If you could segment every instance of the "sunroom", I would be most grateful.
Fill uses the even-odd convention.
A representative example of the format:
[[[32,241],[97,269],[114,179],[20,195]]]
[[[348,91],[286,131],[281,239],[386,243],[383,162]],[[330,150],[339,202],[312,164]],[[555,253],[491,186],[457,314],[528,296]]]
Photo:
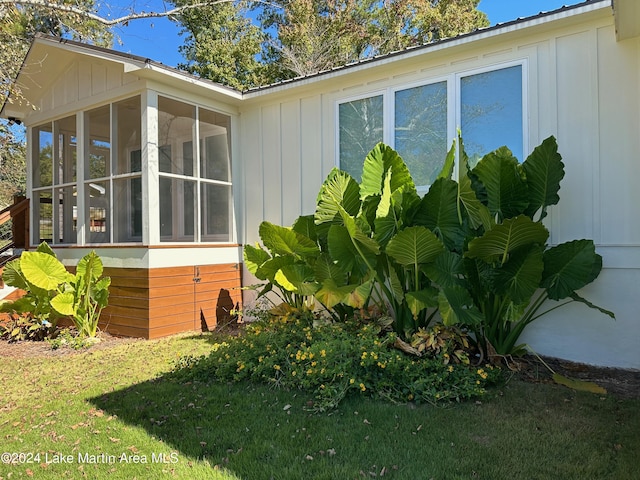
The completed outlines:
[[[80,257],[93,248],[101,256],[112,282],[110,304],[102,316],[102,326],[114,334],[156,337],[180,331],[212,327],[230,319],[240,299],[240,250],[237,243],[232,195],[233,105],[215,103],[214,85],[202,81],[194,88],[192,77],[165,74],[164,67],[139,58],[42,36],[32,46],[20,76],[22,90],[29,89],[29,103],[6,104],[4,114],[27,124],[28,162],[28,193],[31,200],[30,241],[32,246],[44,241],[51,245],[63,262],[72,268]],[[207,97],[197,95],[199,88],[207,93]],[[37,84],[41,97],[33,95]],[[189,94],[180,90],[189,85]]]

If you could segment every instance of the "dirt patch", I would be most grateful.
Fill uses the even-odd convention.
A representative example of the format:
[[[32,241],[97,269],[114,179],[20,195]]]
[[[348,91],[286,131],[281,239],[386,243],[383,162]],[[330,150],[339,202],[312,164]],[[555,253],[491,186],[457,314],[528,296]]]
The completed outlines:
[[[0,340],[0,357],[17,358],[28,358],[57,357],[80,354],[89,351],[95,351],[112,348],[118,345],[143,341],[143,339],[123,337],[117,337],[101,331],[98,335],[99,341],[88,346],[77,350],[69,347],[61,347],[54,350],[48,341],[23,341],[10,343],[4,340]]]
[[[550,369],[559,374],[569,378],[583,381],[592,382],[604,388],[607,392],[619,398],[630,399],[640,399],[640,370],[631,370],[615,368],[600,367],[553,358],[544,357],[540,360],[534,356],[528,356],[519,360],[515,368],[517,375],[525,381],[545,383],[554,383]]]

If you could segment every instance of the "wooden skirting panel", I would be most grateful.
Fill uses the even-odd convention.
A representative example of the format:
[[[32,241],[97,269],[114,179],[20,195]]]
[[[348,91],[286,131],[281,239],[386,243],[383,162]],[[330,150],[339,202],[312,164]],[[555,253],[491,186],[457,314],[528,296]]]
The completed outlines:
[[[111,283],[109,305],[102,313],[100,327],[115,335],[156,338],[180,332],[210,330],[220,323],[227,323],[231,318],[231,310],[242,304],[240,264],[224,264],[150,269],[106,268],[104,274],[111,277]]]

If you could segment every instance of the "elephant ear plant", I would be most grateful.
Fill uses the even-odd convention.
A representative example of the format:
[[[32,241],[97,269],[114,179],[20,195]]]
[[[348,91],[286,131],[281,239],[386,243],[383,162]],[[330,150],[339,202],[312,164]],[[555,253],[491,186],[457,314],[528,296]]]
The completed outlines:
[[[479,313],[480,322],[467,323],[486,353],[493,349],[499,355],[524,354],[524,345],[517,345],[518,339],[526,326],[546,313],[573,301],[581,302],[614,318],[614,313],[591,304],[576,292],[596,279],[602,267],[602,258],[596,253],[593,240],[576,240],[549,247],[547,243],[549,232],[542,222],[546,215],[548,207],[559,202],[560,181],[564,176],[564,165],[558,152],[555,138],[549,137],[520,165],[507,148],[503,147],[483,157],[471,171],[468,167],[463,147],[460,152],[461,172],[460,185],[471,185],[466,197],[474,203],[479,203],[488,209],[491,221],[478,224],[461,255],[450,251],[449,271],[445,274],[441,270],[434,276],[441,281],[443,294],[441,308],[445,321],[452,321],[445,312],[462,308]],[[554,305],[544,311],[540,311],[547,300],[565,301]],[[473,302],[460,302],[460,290],[466,291]]]
[[[74,323],[81,337],[95,337],[101,311],[108,304],[110,277],[102,277],[103,269],[102,260],[92,251],[81,259],[76,268],[76,274],[70,274],[44,241],[35,252],[24,251],[20,258],[7,263],[2,277],[6,284],[26,291],[26,295],[14,302],[5,302],[0,305],[0,311],[28,314],[42,324],[50,324],[53,330],[61,317],[69,317]]]
[[[319,303],[337,320],[346,318],[357,310],[376,306],[379,311],[389,311],[395,331],[407,340],[420,329],[428,326],[438,313],[444,325],[458,325],[472,331],[481,350],[505,355],[521,353],[525,350],[517,341],[526,326],[545,313],[572,301],[578,301],[613,317],[611,312],[597,307],[581,297],[577,291],[594,280],[601,270],[602,262],[591,240],[578,240],[551,247],[547,245],[549,232],[542,222],[550,206],[556,204],[564,167],[554,137],[549,137],[521,165],[505,146],[486,155],[471,169],[459,138],[459,181],[453,180],[455,143],[445,160],[443,169],[424,197],[420,197],[406,165],[394,149],[379,143],[365,158],[361,184],[344,171],[333,169],[321,187],[314,216],[300,217],[290,229],[265,222],[259,228],[264,246],[245,246],[244,257],[249,271],[266,283],[261,295],[276,289],[280,291],[285,302],[297,307]],[[547,300],[566,301],[539,312]]]

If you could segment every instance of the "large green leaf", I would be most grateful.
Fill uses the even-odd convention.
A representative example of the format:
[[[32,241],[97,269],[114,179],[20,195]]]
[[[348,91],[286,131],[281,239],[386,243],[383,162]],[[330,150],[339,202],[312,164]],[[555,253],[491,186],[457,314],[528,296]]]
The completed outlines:
[[[451,251],[445,250],[442,254],[437,257],[434,262],[427,265],[422,268],[424,272],[430,279],[441,287],[463,286],[465,282],[462,278],[464,274],[463,264],[461,256]]]
[[[444,250],[444,246],[436,236],[424,226],[415,226],[406,228],[395,235],[390,241],[385,252],[400,264],[406,267],[412,266],[417,270],[419,266],[433,261]]]
[[[69,278],[69,274],[62,263],[53,256],[40,252],[31,252],[27,251],[22,253],[20,260],[20,268],[24,276],[28,282],[36,286],[45,290],[55,290],[60,284],[65,282]]]
[[[36,251],[42,253],[44,253],[51,256],[56,257],[55,253],[51,248],[46,242],[41,242],[37,248]]]
[[[419,208],[414,217],[414,224],[425,226],[438,236],[447,247],[451,250],[462,249],[462,245],[464,238],[464,233],[458,213],[458,185],[455,181],[444,178],[440,178],[436,180],[422,200]]]
[[[298,217],[292,226],[292,230],[311,240],[315,242],[317,241],[317,231],[315,223],[315,219],[313,215],[307,215]]]
[[[76,275],[86,277],[89,284],[91,279],[96,280],[103,274],[103,266],[102,262],[100,258],[95,251],[91,251],[91,252],[83,257],[78,263],[76,271]]]
[[[331,309],[341,303],[346,303],[349,295],[351,293],[356,289],[357,285],[348,285],[338,286],[334,280],[329,277],[322,282],[322,286],[315,294],[316,299],[329,309]]]
[[[541,223],[535,222],[525,215],[521,215],[515,218],[506,220],[501,224],[496,225],[481,237],[473,239],[469,244],[465,256],[472,258],[479,258],[488,263],[492,263],[498,261],[503,264],[507,261],[509,254],[515,250],[522,247],[535,244],[541,245],[545,243],[549,234],[548,230]]]
[[[323,184],[318,195],[316,211],[314,216],[316,224],[330,223],[342,223],[340,210],[344,209],[349,215],[353,216],[357,215],[360,209],[360,188],[357,182],[350,176],[347,173],[334,168],[329,175]]]
[[[346,227],[338,225],[332,225],[329,230],[327,239],[329,254],[341,270],[354,274],[361,279],[376,263],[376,253],[368,248],[360,248],[360,252],[356,247],[352,238]]]
[[[296,261],[293,256],[278,256],[268,260],[261,265],[256,271],[255,275],[258,279],[263,280],[274,281],[276,273],[283,267],[287,265],[293,265]]]
[[[326,279],[330,278],[334,280],[337,284],[342,285],[347,282],[347,276],[348,272],[343,270],[331,257],[328,253],[322,253],[316,260],[314,264],[314,272],[315,280],[321,283]]]
[[[259,245],[254,246],[247,244],[243,250],[244,263],[250,273],[257,276],[257,272],[260,266],[262,266],[265,262],[271,258],[270,254],[266,251]],[[258,277],[262,280],[266,280],[266,278],[262,278]]]
[[[448,152],[442,169],[439,173],[437,177],[438,179],[442,178],[451,179],[454,169],[455,164],[456,142],[458,140],[453,140],[452,145]]]
[[[459,207],[465,210],[468,217],[472,228],[477,229],[482,226],[487,231],[493,226],[494,222],[487,206],[480,201],[472,184],[472,181],[469,175],[468,160],[462,141],[460,139],[460,176],[458,184],[458,197]],[[459,220],[462,221],[461,213],[459,212]]]
[[[4,267],[2,276],[4,283],[10,286],[19,288],[27,291],[28,285],[24,278],[20,268],[20,259],[14,259],[6,264]]]
[[[392,193],[402,187],[415,189],[415,185],[408,169],[405,163],[395,150],[385,144],[379,143],[370,151],[364,161],[362,179],[360,190],[361,199],[373,195],[381,195],[385,179],[388,175],[390,176],[388,187]]]
[[[56,295],[50,302],[52,307],[60,314],[66,316],[73,316],[75,312],[74,309],[74,305],[75,301],[73,293],[68,292]]]
[[[513,252],[508,261],[502,267],[497,269],[493,278],[496,291],[499,295],[506,295],[510,300],[516,304],[521,304],[529,301],[535,292],[540,287],[540,283],[544,266],[543,257],[543,251],[544,247],[540,245],[534,245],[521,248]]]
[[[473,300],[466,289],[459,287],[443,288],[439,293],[438,300],[440,315],[445,325],[452,325],[460,323],[466,325],[477,325],[483,321],[483,317],[481,313],[473,303]]]
[[[312,268],[306,265],[300,264],[290,264],[282,267],[275,275],[274,280],[285,290],[298,293],[302,295],[313,295],[318,288],[317,284],[313,284],[314,273]]]
[[[315,242],[303,235],[289,228],[280,226],[265,221],[260,224],[259,230],[259,234],[264,244],[273,254],[284,255],[293,255],[299,258],[312,257],[319,254],[319,250]]]
[[[595,246],[592,240],[583,239],[564,243],[551,248],[544,252],[544,267],[542,285],[546,290],[550,299],[555,300],[564,299],[593,281],[598,275],[602,267],[602,257],[595,252]]]
[[[502,219],[514,217],[523,213],[529,205],[529,200],[527,184],[521,176],[518,161],[507,147],[502,147],[484,156],[472,171],[477,177],[486,189],[489,209],[492,215],[496,214]]]
[[[529,191],[529,205],[525,213],[532,218],[538,209],[542,209],[539,220],[542,220],[546,215],[546,210],[547,206],[557,204],[560,198],[558,194],[560,187],[560,183],[565,174],[564,169],[564,165],[558,152],[558,147],[555,138],[552,136],[543,141],[543,143],[534,149],[522,166],[525,173]]]
[[[405,299],[415,320],[424,309],[436,307],[438,306],[438,290],[434,288],[428,288],[417,291],[413,291],[405,293]]]

